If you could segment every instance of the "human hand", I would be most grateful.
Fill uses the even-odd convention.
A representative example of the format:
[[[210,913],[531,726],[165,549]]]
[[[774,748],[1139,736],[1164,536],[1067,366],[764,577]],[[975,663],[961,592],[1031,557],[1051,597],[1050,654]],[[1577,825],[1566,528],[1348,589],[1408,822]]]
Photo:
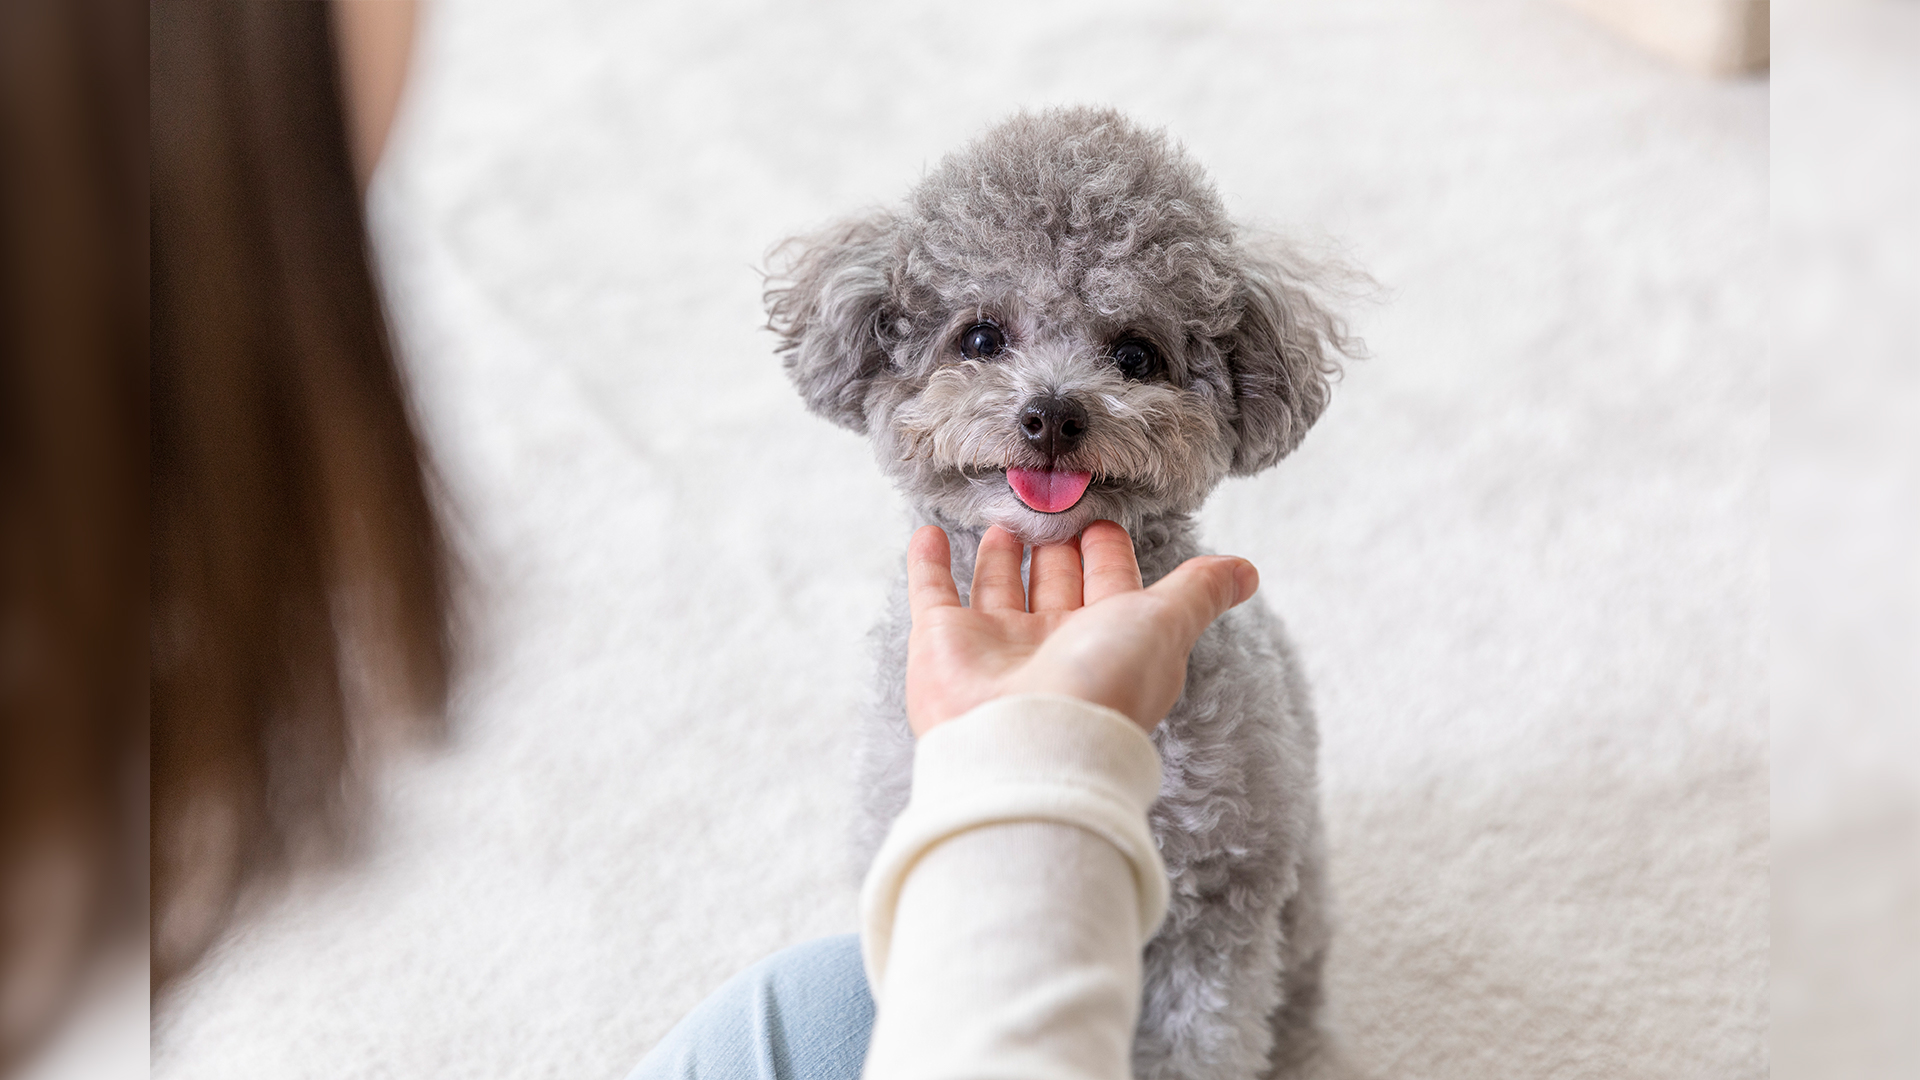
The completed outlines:
[[[1143,588],[1131,540],[1121,525],[1097,520],[1075,542],[1034,548],[1030,565],[1031,603],[1020,574],[1023,545],[1009,533],[995,526],[983,535],[976,560],[970,607],[961,606],[952,576],[949,541],[939,527],[925,526],[913,535],[907,559],[911,618],[906,684],[908,722],[916,737],[994,697],[1031,692],[1064,694],[1116,709],[1150,732],[1166,715],[1182,690],[1188,656],[1201,633],[1224,612],[1251,597],[1258,587],[1258,571],[1246,560],[1223,555],[1191,558],[1148,590]]]

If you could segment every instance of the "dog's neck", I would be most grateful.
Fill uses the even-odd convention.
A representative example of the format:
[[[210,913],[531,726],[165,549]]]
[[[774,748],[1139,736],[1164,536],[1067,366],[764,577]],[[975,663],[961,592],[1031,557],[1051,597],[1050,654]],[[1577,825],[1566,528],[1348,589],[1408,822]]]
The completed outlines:
[[[1129,528],[1144,584],[1151,585],[1188,558],[1200,553],[1192,517],[1182,514],[1169,514],[1149,518]],[[964,596],[970,588],[978,546],[987,526],[961,524],[923,507],[915,507],[914,528],[931,523],[940,526],[949,536],[955,582]]]

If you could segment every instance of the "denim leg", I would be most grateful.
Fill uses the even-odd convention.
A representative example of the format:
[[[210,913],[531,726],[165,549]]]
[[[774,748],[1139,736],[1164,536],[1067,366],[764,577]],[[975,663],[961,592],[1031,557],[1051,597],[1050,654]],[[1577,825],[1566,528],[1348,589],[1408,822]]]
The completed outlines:
[[[857,935],[849,934],[810,941],[778,952],[740,973],[703,1001],[666,1036],[629,1075],[628,1080],[857,1080],[864,1061],[874,1017],[874,1004],[865,981]]]

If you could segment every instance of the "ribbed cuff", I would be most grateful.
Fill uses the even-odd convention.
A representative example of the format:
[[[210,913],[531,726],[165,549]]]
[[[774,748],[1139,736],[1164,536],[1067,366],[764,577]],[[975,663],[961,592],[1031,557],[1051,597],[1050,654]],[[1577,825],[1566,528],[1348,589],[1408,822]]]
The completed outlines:
[[[1137,725],[1115,710],[1066,696],[1029,694],[995,699],[921,737],[915,751],[911,801],[891,829],[863,883],[861,895],[862,952],[869,984],[878,996],[884,976],[895,912],[901,890],[917,859],[946,839],[973,828],[1015,822],[1052,822],[1083,828],[1109,841],[1130,863],[1137,894],[1142,944],[1151,937],[1164,916],[1168,900],[1168,880],[1145,817],[1158,795],[1161,777],[1157,750]]]

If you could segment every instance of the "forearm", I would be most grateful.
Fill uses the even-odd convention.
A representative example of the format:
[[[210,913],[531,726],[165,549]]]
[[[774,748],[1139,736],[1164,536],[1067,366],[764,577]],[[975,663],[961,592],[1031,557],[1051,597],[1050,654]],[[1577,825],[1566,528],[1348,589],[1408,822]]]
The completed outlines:
[[[996,701],[929,733],[916,750],[914,801],[896,824],[863,889],[863,949],[879,1012],[865,1072],[869,1078],[1126,1077],[1140,994],[1140,953],[1164,912],[1167,883],[1144,818],[1160,782],[1157,754],[1140,730],[1115,712],[1067,699],[1029,697]]]

